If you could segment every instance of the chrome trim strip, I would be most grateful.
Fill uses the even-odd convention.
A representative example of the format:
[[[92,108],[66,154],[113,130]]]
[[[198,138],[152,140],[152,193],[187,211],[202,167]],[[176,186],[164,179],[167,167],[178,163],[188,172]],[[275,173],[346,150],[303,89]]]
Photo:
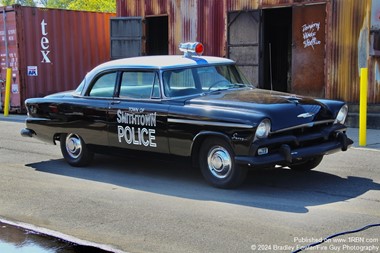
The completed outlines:
[[[212,126],[231,127],[242,128],[249,129],[253,129],[254,127],[255,126],[245,124],[233,123],[215,122],[206,121],[198,120],[194,120],[178,119],[168,118],[168,122],[171,123],[189,124],[206,126]]]
[[[312,122],[295,126],[283,129],[282,129],[275,131],[269,133],[271,134],[275,134],[283,132],[300,128],[308,127],[312,127],[316,125],[319,125],[328,123],[332,123],[336,120],[332,119],[331,120],[327,120]]]

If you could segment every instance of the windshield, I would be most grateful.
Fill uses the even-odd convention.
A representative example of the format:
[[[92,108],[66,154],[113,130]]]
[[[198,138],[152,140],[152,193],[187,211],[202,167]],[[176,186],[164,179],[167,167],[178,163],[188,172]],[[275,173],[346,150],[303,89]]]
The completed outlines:
[[[163,83],[165,96],[170,97],[174,97],[191,95],[223,90],[240,88],[253,87],[237,68],[233,65],[218,65],[214,66],[200,67],[165,71],[163,74]]]

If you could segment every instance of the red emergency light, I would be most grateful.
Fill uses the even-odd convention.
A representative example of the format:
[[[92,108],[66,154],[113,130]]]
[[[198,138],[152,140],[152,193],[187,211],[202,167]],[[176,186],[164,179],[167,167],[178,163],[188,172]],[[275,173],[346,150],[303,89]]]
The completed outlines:
[[[204,51],[204,47],[202,43],[198,42],[187,42],[185,43],[180,43],[179,48],[180,51],[183,52],[185,57],[190,57],[196,55],[196,56],[200,56],[202,55]]]

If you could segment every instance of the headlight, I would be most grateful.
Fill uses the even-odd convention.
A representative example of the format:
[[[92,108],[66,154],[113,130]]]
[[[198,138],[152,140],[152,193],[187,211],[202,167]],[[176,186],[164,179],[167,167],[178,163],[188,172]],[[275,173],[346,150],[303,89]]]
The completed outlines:
[[[344,105],[340,110],[337,115],[334,123],[337,124],[337,123],[344,124],[348,113],[348,106],[346,105]]]
[[[255,138],[266,138],[269,134],[271,127],[271,123],[269,119],[265,119],[261,121],[256,130]]]

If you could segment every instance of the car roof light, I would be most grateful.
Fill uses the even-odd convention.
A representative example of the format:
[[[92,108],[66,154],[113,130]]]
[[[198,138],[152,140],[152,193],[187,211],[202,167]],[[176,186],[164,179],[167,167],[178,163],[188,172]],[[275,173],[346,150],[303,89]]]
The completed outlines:
[[[185,57],[200,56],[202,55],[204,51],[204,47],[202,43],[198,42],[188,42],[184,43],[180,43],[179,48],[180,51],[183,52]]]

